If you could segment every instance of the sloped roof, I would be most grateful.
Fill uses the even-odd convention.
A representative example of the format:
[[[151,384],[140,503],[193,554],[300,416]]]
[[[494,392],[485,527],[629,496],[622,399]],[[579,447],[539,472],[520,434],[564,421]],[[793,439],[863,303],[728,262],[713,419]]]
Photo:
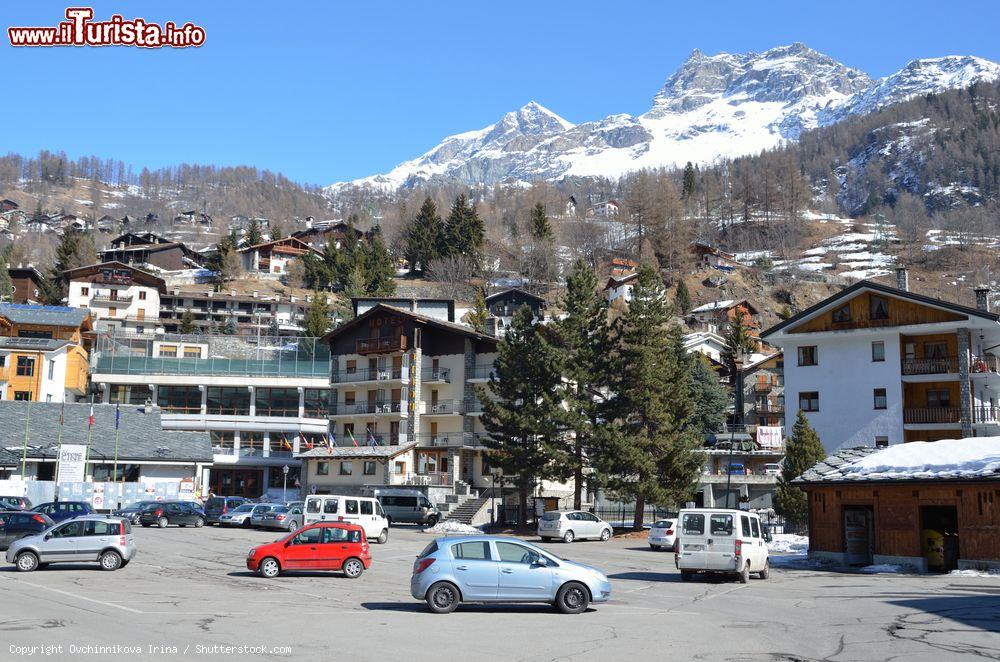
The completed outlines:
[[[335,446],[331,448],[327,446],[320,446],[296,455],[297,458],[308,459],[344,459],[359,458],[388,459],[408,451],[416,446],[417,442],[410,443],[394,446],[372,446],[368,445],[356,446]]]
[[[610,276],[604,289],[605,290],[616,288],[628,283],[638,278],[638,273],[632,273],[619,276]]]
[[[19,337],[0,337],[0,349],[16,349],[47,352],[56,350],[71,343],[66,340]]]
[[[63,273],[70,279],[93,275],[97,273],[103,268],[111,268],[124,270],[132,272],[134,281],[154,287],[161,293],[166,293],[166,288],[165,281],[161,278],[151,273],[123,263],[118,261],[107,261],[64,271]]]
[[[334,329],[320,339],[323,343],[328,343],[333,339],[353,329],[367,319],[380,311],[401,315],[428,325],[474,338],[494,345],[498,342],[496,337],[480,333],[469,327],[460,324],[439,319],[382,303],[378,303],[374,306],[353,320]]]
[[[516,287],[512,287],[493,294],[489,296],[485,297],[484,301],[488,303],[492,301],[511,294],[518,294],[537,301],[540,303],[544,304],[545,302],[544,298]]]
[[[162,427],[160,413],[155,407],[148,415],[139,405],[122,405],[120,409],[119,442],[119,461],[168,461],[212,462],[213,456],[209,435],[204,432],[187,432],[165,431]],[[4,401],[0,403],[0,449],[13,449],[19,460],[27,422],[28,434],[28,456],[51,458],[57,453],[56,440],[60,438],[59,420],[63,405],[59,403]],[[112,462],[115,454],[115,405],[97,403],[94,407],[95,423],[90,435],[90,459]],[[66,403],[60,441],[66,444],[86,444],[88,437],[88,418],[91,405],[86,403]]]
[[[0,317],[3,317],[16,324],[31,324],[70,327],[76,328],[81,326],[88,319],[90,314],[87,309],[65,307],[59,306],[47,306],[28,304],[18,304],[2,303],[0,307]]]

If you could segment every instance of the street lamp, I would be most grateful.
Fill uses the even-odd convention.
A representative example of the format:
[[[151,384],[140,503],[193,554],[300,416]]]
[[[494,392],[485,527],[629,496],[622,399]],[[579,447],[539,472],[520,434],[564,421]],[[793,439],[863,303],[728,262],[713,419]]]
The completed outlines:
[[[290,468],[287,464],[282,467],[283,477],[283,497],[282,501],[287,504],[287,480]]]

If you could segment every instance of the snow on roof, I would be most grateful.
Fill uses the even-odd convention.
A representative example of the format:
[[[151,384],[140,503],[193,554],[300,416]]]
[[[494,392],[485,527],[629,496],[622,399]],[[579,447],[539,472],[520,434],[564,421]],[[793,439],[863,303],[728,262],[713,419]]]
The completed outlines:
[[[735,303],[735,300],[722,300],[700,306],[692,310],[691,313],[708,312],[723,309],[727,309]]]
[[[948,479],[1000,477],[1000,437],[977,437],[927,442],[912,442],[895,445],[879,450],[872,449],[866,454],[857,453],[847,461],[837,466],[828,459],[803,474],[803,480],[807,482]]]

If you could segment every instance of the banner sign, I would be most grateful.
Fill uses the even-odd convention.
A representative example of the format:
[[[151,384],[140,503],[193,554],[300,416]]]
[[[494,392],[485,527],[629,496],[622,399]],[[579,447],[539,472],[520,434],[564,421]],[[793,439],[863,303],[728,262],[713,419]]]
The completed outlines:
[[[783,428],[780,426],[757,426],[757,440],[762,448],[779,448],[782,444],[782,436]]]
[[[86,446],[82,445],[75,445],[63,444],[59,450],[57,482],[83,482],[85,479],[85,464]]]

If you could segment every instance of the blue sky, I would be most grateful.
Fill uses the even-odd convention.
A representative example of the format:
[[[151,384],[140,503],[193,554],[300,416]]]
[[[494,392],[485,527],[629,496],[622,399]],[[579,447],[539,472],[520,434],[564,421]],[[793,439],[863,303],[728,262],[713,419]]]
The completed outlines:
[[[533,99],[575,123],[623,112],[637,114],[647,110],[655,92],[696,46],[706,53],[758,51],[797,40],[876,77],[891,73],[913,58],[968,53],[1000,61],[1000,42],[994,32],[1000,21],[1000,3],[951,1],[947,3],[874,1],[829,3],[793,2],[634,2],[628,1],[426,2],[93,2],[97,20],[116,13],[157,22],[194,22],[206,28],[207,43],[199,49],[75,48],[13,49],[3,33],[0,58],[7,99],[0,105],[3,128],[0,150],[32,154],[40,149],[64,150],[72,157],[94,154],[154,168],[181,162],[254,165],[279,171],[303,183],[326,184],[382,172],[431,148],[444,136],[485,126]],[[5,3],[4,25],[56,25],[67,5],[47,1]]]

